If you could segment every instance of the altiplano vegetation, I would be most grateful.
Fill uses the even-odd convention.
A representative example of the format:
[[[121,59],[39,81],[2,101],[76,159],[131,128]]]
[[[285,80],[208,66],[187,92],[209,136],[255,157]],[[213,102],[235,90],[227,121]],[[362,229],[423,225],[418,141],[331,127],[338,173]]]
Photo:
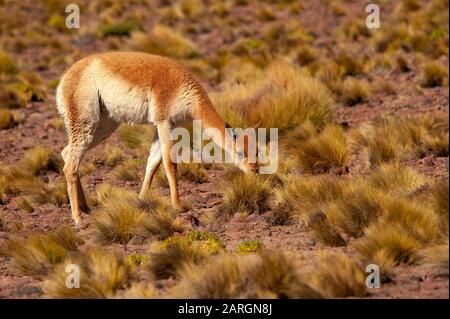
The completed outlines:
[[[366,1],[146,0],[121,1],[99,0],[79,0],[80,28],[67,29],[65,4],[55,0],[29,1],[3,1],[0,5],[0,252],[0,298],[448,298],[449,268],[449,119],[448,0],[405,0],[376,2],[382,9],[381,28],[366,28]],[[278,128],[277,169],[273,174],[247,174],[227,163],[180,163],[177,170],[181,207],[171,207],[169,183],[162,164],[156,171],[151,188],[139,196],[151,144],[158,132],[152,125],[123,123],[108,139],[87,152],[79,169],[79,182],[84,188],[90,213],[84,215],[83,225],[74,227],[61,152],[67,142],[66,125],[56,110],[55,94],[62,75],[75,62],[92,54],[113,51],[133,51],[161,55],[176,60],[199,80],[223,120],[234,128]],[[66,266],[76,264],[83,279],[80,289],[66,288]],[[380,289],[367,287],[367,265],[376,265],[380,272]],[[274,144],[262,145],[258,152],[270,151]]]

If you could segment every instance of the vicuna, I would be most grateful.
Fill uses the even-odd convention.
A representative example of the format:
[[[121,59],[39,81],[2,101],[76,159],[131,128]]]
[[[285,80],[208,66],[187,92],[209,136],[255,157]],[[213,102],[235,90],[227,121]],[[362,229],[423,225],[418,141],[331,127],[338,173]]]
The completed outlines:
[[[116,52],[92,55],[77,62],[69,68],[62,77],[56,93],[56,100],[59,113],[63,116],[68,136],[68,144],[61,153],[65,163],[64,167],[73,219],[77,225],[82,218],[81,212],[89,212],[78,172],[81,160],[88,149],[93,148],[112,134],[122,122],[132,124],[150,123],[156,126],[157,132],[152,143],[140,196],[142,198],[151,184],[154,175],[162,160],[169,184],[172,204],[176,209],[180,207],[177,185],[176,166],[170,155],[172,143],[170,136],[171,129],[189,120],[200,120],[205,128],[215,128],[221,131],[221,137],[210,136],[225,152],[243,154],[240,158],[236,158],[235,164],[248,173],[255,170],[255,164],[249,163],[244,146],[234,140],[231,144],[225,142],[227,132],[225,123],[214,108],[205,91],[199,83],[189,72],[176,62],[164,57],[141,53],[125,52]]]

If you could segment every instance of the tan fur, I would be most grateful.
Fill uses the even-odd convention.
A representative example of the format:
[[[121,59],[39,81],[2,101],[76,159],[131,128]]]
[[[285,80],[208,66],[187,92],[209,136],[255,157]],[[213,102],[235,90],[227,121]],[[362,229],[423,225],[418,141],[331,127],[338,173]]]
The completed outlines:
[[[145,177],[140,195],[142,197],[150,186],[154,175],[162,160],[169,182],[173,207],[179,207],[179,201],[176,178],[176,164],[170,159],[170,151],[172,144],[170,140],[170,130],[179,123],[191,119],[201,120],[204,126],[218,128],[222,134],[221,139],[214,142],[225,148],[225,124],[216,111],[203,88],[186,69],[174,61],[163,57],[141,53],[125,52],[116,52],[92,55],[75,63],[62,77],[57,90],[57,108],[64,118],[69,140],[68,146],[61,152],[65,162],[64,171],[66,176],[73,217],[77,224],[81,219],[81,211],[88,211],[85,198],[78,175],[78,168],[85,152],[105,139],[123,122],[132,123],[151,123],[157,126],[157,135],[153,141],[147,164]]]

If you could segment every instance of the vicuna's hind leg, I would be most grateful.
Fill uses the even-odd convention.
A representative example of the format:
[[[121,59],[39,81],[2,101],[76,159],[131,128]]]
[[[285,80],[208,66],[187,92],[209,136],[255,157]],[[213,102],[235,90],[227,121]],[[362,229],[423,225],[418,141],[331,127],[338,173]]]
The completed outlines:
[[[69,144],[63,150],[61,154],[65,162],[64,171],[66,178],[70,203],[71,204],[72,216],[76,224],[80,222],[82,218],[81,212],[88,213],[90,210],[87,204],[78,172],[81,161],[87,150],[94,147],[110,136],[113,131],[117,128],[119,124],[112,120],[104,116],[98,124],[87,125],[84,129],[83,134],[79,134],[75,137],[73,133],[69,138]]]
[[[79,204],[80,210],[85,213],[89,213],[90,212],[90,208],[87,204],[86,198],[84,194],[79,174],[78,173],[76,177],[77,189],[77,200]],[[66,162],[67,153],[70,148],[68,144],[63,150],[61,153],[64,162]]]
[[[144,199],[146,192],[150,188],[154,175],[159,167],[161,163],[162,159],[161,147],[157,131],[155,134],[150,150],[150,153],[147,162],[144,180],[142,186],[139,196],[140,199]]]
[[[81,220],[81,212],[82,206],[87,206],[86,202],[79,178],[78,172],[80,163],[90,143],[76,144],[70,143],[65,149],[65,158],[64,173],[66,178],[67,184],[68,193],[72,212],[72,216],[77,226]]]

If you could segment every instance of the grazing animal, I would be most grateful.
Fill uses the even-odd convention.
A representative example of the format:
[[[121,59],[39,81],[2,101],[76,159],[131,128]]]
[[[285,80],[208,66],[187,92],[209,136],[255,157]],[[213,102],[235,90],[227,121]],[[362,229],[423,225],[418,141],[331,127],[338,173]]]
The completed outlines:
[[[71,66],[62,77],[56,93],[57,109],[64,119],[68,138],[68,145],[60,152],[65,162],[64,173],[66,178],[73,219],[77,225],[82,219],[81,212],[89,213],[78,172],[80,163],[86,151],[97,145],[111,135],[122,122],[133,124],[149,123],[156,126],[156,132],[152,144],[146,167],[145,176],[140,194],[141,199],[151,184],[154,175],[162,160],[168,180],[173,208],[180,208],[180,203],[177,188],[176,165],[170,155],[172,143],[170,136],[171,129],[188,120],[200,120],[204,128],[217,128],[220,132],[220,137],[211,136],[214,142],[227,152],[244,154],[244,158],[235,163],[246,172],[255,171],[255,165],[249,163],[244,147],[234,139],[231,143],[224,143],[228,132],[226,124],[214,108],[205,91],[196,79],[184,68],[174,61],[164,57],[136,52],[110,52],[90,56],[80,60]]]

